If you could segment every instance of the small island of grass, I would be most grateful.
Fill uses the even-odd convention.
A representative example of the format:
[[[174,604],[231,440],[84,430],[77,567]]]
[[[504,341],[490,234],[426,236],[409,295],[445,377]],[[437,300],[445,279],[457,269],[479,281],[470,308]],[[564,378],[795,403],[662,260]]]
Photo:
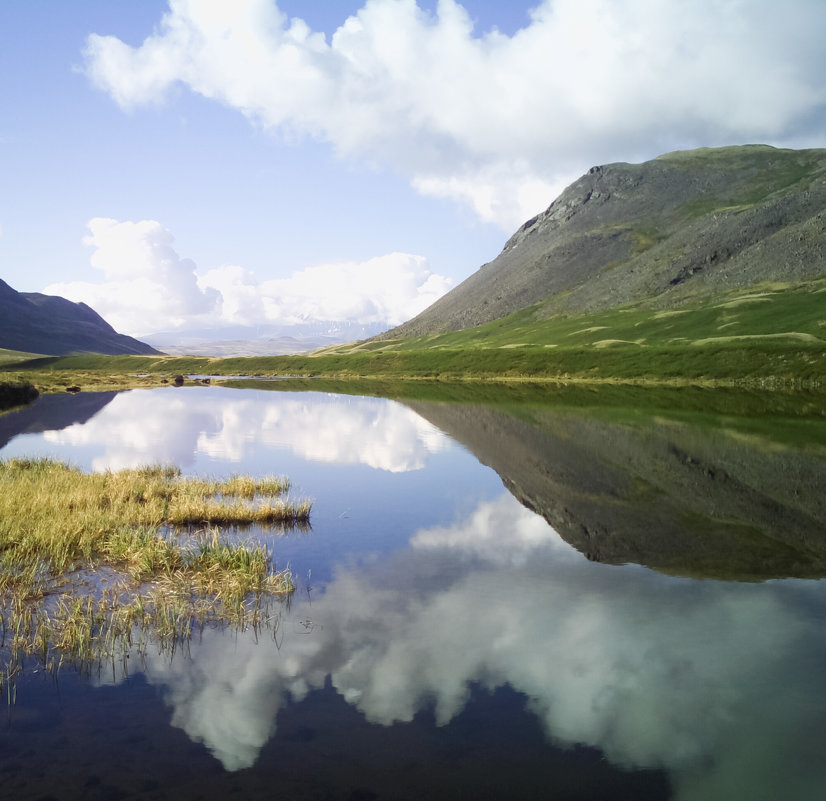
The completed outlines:
[[[224,481],[182,477],[177,467],[159,466],[91,474],[57,461],[37,459],[0,460],[0,645],[3,649],[0,683],[9,693],[27,655],[53,670],[66,660],[85,667],[127,655],[137,631],[143,643],[151,640],[172,645],[190,636],[193,626],[207,623],[264,626],[272,622],[267,603],[295,591],[290,569],[276,570],[266,545],[227,535],[227,528],[252,524],[294,527],[308,524],[311,502],[288,500],[289,481],[282,477],[233,476]]]

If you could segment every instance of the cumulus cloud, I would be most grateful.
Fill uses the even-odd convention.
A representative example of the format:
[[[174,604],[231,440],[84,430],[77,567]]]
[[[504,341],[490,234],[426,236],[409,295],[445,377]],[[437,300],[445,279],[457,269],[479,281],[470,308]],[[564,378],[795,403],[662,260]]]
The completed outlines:
[[[90,263],[104,274],[105,279],[102,283],[80,282],[58,283],[46,287],[45,293],[60,295],[74,301],[83,301],[93,308],[120,332],[139,334],[179,327],[191,319],[212,314],[219,305],[220,295],[215,289],[199,287],[194,262],[179,256],[173,246],[174,238],[170,231],[156,221],[124,222],[106,218],[94,218],[88,224],[89,234],[83,240],[84,244],[94,249]]]
[[[288,278],[258,282],[252,272],[236,265],[222,266],[199,274],[193,260],[180,257],[173,246],[175,236],[159,222],[148,220],[136,222],[97,218],[88,223],[90,234],[82,241],[94,250],[90,263],[103,273],[105,280],[99,283],[85,282],[54,283],[43,291],[89,304],[120,332],[140,336],[160,331],[181,330],[197,326],[291,324],[309,320],[340,321],[397,325],[414,316],[434,302],[452,286],[452,280],[429,271],[425,257],[394,252],[362,262],[344,262],[316,265],[294,273]]]
[[[239,0],[233,3],[170,0],[169,10],[145,42],[134,47],[112,36],[89,35],[85,51],[87,75],[125,109],[163,100],[175,84],[239,110],[258,126],[328,140],[341,155],[383,163],[406,176],[419,191],[468,203],[482,219],[498,222],[507,231],[548,204],[560,188],[595,162],[646,157],[680,147],[741,142],[798,143],[820,137],[826,104],[826,51],[822,46],[826,7],[820,0],[791,0],[781,6],[772,0],[698,0],[689,4],[674,0],[545,0],[534,7],[529,24],[509,37],[497,31],[476,32],[468,12],[455,0],[440,0],[435,15],[419,8],[415,0],[370,0],[327,38],[298,19],[288,20],[273,0]]]
[[[218,290],[223,298],[222,319],[227,322],[272,321],[295,323],[308,319],[331,320],[351,320],[363,323],[382,323],[397,325],[413,317],[443,295],[453,285],[451,279],[431,273],[424,257],[402,253],[392,253],[360,262],[339,262],[316,265],[294,273],[289,278],[272,280],[256,283],[252,274],[236,265],[209,270],[199,280],[200,286]]]

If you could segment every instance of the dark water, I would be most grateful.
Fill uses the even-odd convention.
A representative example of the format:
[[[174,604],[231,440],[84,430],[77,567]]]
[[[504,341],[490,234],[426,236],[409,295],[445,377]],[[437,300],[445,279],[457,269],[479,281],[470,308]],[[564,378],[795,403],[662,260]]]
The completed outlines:
[[[655,415],[592,413],[546,404],[403,403],[355,396],[240,390],[212,387],[127,392],[99,399],[66,396],[49,400],[48,424],[37,424],[38,406],[1,418],[6,444],[0,457],[49,455],[99,470],[163,461],[194,474],[287,473],[295,495],[315,498],[311,531],[269,536],[278,566],[291,565],[300,589],[269,632],[206,631],[173,656],[151,650],[89,676],[28,674],[0,730],[0,797],[20,799],[217,798],[402,799],[817,799],[826,785],[826,573],[823,495],[826,473],[817,409],[775,437],[757,422],[721,416],[714,426]]]

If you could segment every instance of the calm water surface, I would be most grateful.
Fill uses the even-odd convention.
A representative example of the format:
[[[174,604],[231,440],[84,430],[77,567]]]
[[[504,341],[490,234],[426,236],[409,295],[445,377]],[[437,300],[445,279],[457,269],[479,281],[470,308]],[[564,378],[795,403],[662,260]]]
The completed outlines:
[[[820,799],[826,784],[826,583],[820,580],[820,498],[800,499],[805,479],[764,487],[759,473],[793,463],[816,484],[824,463],[819,451],[758,448],[745,469],[741,434],[718,446],[714,469],[703,465],[705,442],[672,424],[651,430],[557,416],[538,422],[497,410],[402,403],[355,396],[231,389],[214,386],[44,398],[32,407],[0,418],[0,457],[49,455],[96,471],[171,461],[187,474],[274,473],[290,475],[293,495],[314,498],[311,531],[248,533],[270,542],[278,566],[291,566],[300,587],[272,632],[207,631],[176,654],[132,654],[126,670],[111,667],[93,675],[26,676],[0,733],[0,797],[18,799],[413,798],[681,799]],[[674,504],[707,505],[724,524],[744,531],[755,507],[785,532],[808,531],[748,565],[707,544],[708,526]],[[683,540],[694,543],[676,550],[663,510],[669,519],[686,518]],[[719,580],[776,564],[778,576],[746,581]],[[634,477],[626,486],[605,467],[612,458]],[[678,486],[673,492],[655,482],[669,473],[668,453]],[[700,464],[706,484],[680,472]],[[544,497],[539,477],[555,486],[556,500]],[[600,509],[599,521],[579,509]]]

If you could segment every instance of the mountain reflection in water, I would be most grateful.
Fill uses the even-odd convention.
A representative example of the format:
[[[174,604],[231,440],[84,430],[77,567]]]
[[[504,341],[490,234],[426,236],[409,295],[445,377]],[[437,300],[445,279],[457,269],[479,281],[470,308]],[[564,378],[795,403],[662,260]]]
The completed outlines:
[[[780,442],[759,421],[710,416],[700,419],[614,413],[613,418],[580,410],[533,405],[492,408],[478,405],[411,403],[411,407],[470,449],[482,462],[494,468],[510,491],[529,508],[544,516],[563,538],[591,559],[614,564],[633,562],[678,575],[741,580],[826,576],[826,449],[822,421],[809,422],[803,436],[817,430],[821,441]]]
[[[138,678],[156,688],[171,712],[171,725],[208,749],[251,798],[256,781],[301,776],[297,797],[460,797],[477,772],[476,797],[555,797],[571,799],[672,798],[684,801],[817,798],[826,784],[823,742],[826,582],[800,579],[757,581],[752,579],[818,571],[822,552],[822,498],[812,493],[824,471],[819,449],[733,435],[660,419],[630,423],[557,409],[410,402],[421,417],[398,403],[368,398],[208,389],[176,395],[174,390],[120,395],[90,422],[26,444],[30,449],[75,449],[98,468],[170,459],[195,469],[278,469],[289,453],[308,486],[327,469],[358,470],[359,481],[347,486],[354,507],[352,519],[324,509],[324,486],[311,535],[298,540],[297,550],[319,540],[330,546],[324,580],[283,607],[275,631],[205,631],[177,654],[131,653],[130,676],[108,669],[95,679],[96,692],[139,693]],[[602,564],[582,557],[579,530],[588,531],[590,556],[656,566]],[[777,536],[779,557],[766,545],[763,562],[737,551]],[[741,574],[750,582],[699,580],[666,573]],[[499,473],[495,476],[434,427],[449,433]],[[504,714],[522,704],[539,726],[535,736],[525,719]],[[0,747],[27,733],[13,722]],[[592,759],[584,749],[599,749],[609,764]],[[378,517],[381,536],[369,528],[369,517]],[[564,541],[546,520],[558,521]],[[346,473],[334,472],[329,491]],[[288,752],[297,764],[277,763]],[[772,469],[786,472],[771,483]]]
[[[83,424],[100,412],[119,393],[113,392],[100,392],[98,393],[82,393],[70,396],[54,394],[40,395],[35,401],[24,407],[13,410],[0,416],[0,450],[14,438],[26,433],[36,434],[46,431],[57,431],[76,424]]]

